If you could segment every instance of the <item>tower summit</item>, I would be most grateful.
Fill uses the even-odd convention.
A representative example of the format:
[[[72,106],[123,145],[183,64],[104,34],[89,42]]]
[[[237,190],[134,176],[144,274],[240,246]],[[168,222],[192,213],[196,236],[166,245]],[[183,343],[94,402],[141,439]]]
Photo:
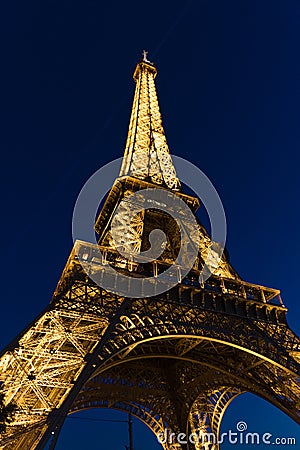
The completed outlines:
[[[132,110],[131,114],[128,134],[120,176],[125,176],[127,175],[145,180],[159,185],[164,186],[176,191],[180,189],[180,183],[177,177],[172,161],[162,123],[162,119],[158,101],[155,83],[155,78],[157,74],[157,70],[153,63],[147,60],[147,52],[144,51],[143,58],[137,65],[133,75],[136,85]]]

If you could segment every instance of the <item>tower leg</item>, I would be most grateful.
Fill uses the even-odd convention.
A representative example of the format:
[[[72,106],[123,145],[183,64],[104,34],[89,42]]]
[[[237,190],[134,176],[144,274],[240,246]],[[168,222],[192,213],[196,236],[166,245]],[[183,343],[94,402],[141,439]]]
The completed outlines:
[[[189,437],[189,448],[195,448],[195,450],[220,450],[220,426],[225,411],[230,402],[237,396],[242,393],[239,389],[225,388],[218,391],[213,391],[209,393],[205,392],[199,396],[192,406],[189,417],[189,422],[191,433]]]

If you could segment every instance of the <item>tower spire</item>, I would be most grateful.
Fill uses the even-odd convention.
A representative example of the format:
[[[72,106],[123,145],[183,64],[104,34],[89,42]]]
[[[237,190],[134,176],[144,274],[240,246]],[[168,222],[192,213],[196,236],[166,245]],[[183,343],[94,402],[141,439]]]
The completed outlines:
[[[174,190],[179,190],[180,186],[168,147],[165,134],[162,123],[162,119],[159,107],[155,83],[155,78],[157,74],[157,69],[147,58],[148,51],[143,50],[143,58],[137,65],[133,77],[136,83],[136,87],[130,121],[128,134],[120,176],[128,175],[141,179],[147,180],[155,184],[162,185]]]

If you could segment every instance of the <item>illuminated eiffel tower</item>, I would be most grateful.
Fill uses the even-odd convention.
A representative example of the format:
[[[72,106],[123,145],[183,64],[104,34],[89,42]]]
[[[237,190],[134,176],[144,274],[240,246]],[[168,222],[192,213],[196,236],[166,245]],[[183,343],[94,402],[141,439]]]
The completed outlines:
[[[196,258],[190,271],[182,277],[182,266],[176,267],[177,280],[173,287],[149,297],[143,294],[143,279],[150,276],[155,287],[156,278],[174,264],[181,246],[180,233],[172,217],[155,207],[141,210],[130,219],[130,213],[134,208],[129,196],[142,190],[155,189],[163,195],[177,197],[194,213],[199,205],[197,198],[184,194],[173,165],[163,128],[155,86],[156,68],[145,55],[134,71],[136,87],[125,152],[120,173],[109,193],[95,224],[102,256],[98,259],[94,244],[82,241],[76,242],[49,305],[1,354],[0,363],[1,392],[5,393],[5,404],[16,404],[16,412],[1,438],[0,448],[7,450],[27,450],[53,448],[67,414],[89,408],[111,408],[130,413],[141,420],[155,433],[195,433],[201,436],[208,431],[218,436],[224,411],[234,398],[244,392],[251,392],[270,402],[300,424],[300,340],[287,325],[286,312],[279,291],[243,281],[232,267],[224,253],[217,264],[210,263],[212,275],[206,280],[200,276],[213,242],[198,220],[197,225],[200,237]],[[158,228],[164,231],[167,239],[161,243],[162,253],[155,259],[137,263],[129,252],[149,252],[149,234]],[[219,449],[218,443],[179,443],[173,438],[161,445],[165,450],[184,449]],[[111,275],[113,285],[122,275],[124,296],[99,286],[110,268],[116,269]],[[189,222],[182,220],[190,235],[181,266],[187,261],[194,242]],[[141,295],[126,296],[131,280],[140,280]]]

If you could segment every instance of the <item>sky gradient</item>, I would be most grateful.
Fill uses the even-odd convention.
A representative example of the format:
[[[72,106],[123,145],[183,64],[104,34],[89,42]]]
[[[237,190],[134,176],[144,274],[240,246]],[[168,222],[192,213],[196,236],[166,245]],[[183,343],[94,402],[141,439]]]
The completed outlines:
[[[134,90],[132,74],[144,48],[149,50],[149,58],[158,67],[157,86],[167,139],[172,153],[189,160],[206,173],[217,189],[224,205],[228,227],[227,245],[233,266],[245,280],[281,289],[284,302],[289,309],[288,320],[293,330],[300,334],[299,272],[299,99],[299,29],[300,7],[297,1],[261,0],[198,1],[106,2],[66,0],[19,2],[1,4],[1,149],[2,218],[1,222],[2,250],[2,306],[0,318],[0,343],[3,348],[48,304],[72,247],[71,226],[72,211],[80,189],[91,174],[103,165],[123,154]],[[272,406],[250,394],[233,401],[225,415],[223,429],[234,428],[238,420],[245,420],[250,428],[285,436],[300,436],[299,427]],[[58,450],[86,448],[122,450],[127,439],[126,424],[67,419],[57,446]],[[151,450],[159,447],[144,425],[134,420],[135,450]],[[107,411],[86,411],[80,417],[126,420],[126,415]]]

